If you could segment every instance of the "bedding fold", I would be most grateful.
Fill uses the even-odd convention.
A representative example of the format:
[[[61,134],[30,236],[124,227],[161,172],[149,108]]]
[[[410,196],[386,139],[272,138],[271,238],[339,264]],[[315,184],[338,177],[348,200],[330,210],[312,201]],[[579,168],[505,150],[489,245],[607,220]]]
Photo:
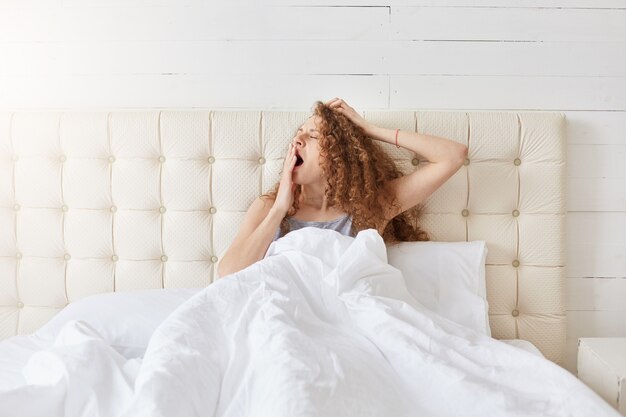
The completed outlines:
[[[169,315],[153,333],[143,358],[128,360],[107,345],[94,329],[76,320],[63,327],[53,345],[33,354],[23,373],[28,384],[0,393],[1,415],[22,416],[34,415],[27,402],[34,401],[50,415],[85,417],[248,416],[429,416],[436,417],[469,416],[620,416],[606,402],[566,370],[540,356],[496,340],[446,319],[423,306],[408,292],[402,273],[387,263],[386,246],[376,230],[361,231],[354,239],[331,230],[303,227],[272,243],[265,258],[241,271],[222,278],[192,296]]]

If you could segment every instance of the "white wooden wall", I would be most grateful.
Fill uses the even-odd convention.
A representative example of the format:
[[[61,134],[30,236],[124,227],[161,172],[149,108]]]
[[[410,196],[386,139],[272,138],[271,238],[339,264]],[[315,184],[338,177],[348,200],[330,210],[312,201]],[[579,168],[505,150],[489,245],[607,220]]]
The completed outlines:
[[[310,109],[314,100],[343,97],[358,110],[378,109],[467,110],[562,110],[568,119],[567,246],[568,369],[575,371],[576,339],[581,336],[626,336],[626,3],[622,0],[293,0],[273,1],[207,0],[0,0],[0,109],[225,108]]]

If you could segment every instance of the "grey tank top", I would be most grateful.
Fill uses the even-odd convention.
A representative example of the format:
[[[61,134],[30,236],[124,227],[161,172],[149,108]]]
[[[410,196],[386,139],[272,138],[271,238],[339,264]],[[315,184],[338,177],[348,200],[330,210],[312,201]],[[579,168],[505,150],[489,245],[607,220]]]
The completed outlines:
[[[351,236],[351,231],[352,221],[350,216],[346,214],[340,218],[325,222],[315,221],[303,221],[290,217],[286,217],[290,227],[290,231],[297,230],[306,227],[316,227],[324,229],[331,229],[347,236]],[[281,237],[282,237],[280,227],[278,227],[274,237],[274,241]]]

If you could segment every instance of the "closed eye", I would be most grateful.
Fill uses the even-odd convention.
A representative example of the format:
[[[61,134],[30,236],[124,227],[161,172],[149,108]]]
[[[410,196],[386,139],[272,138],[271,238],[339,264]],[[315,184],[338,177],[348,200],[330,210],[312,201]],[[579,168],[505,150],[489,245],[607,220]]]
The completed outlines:
[[[309,136],[312,140],[313,139],[318,140],[320,138],[316,137],[310,136],[310,133]],[[298,129],[297,133],[298,132],[299,132],[303,129]]]
[[[310,138],[318,140],[318,137],[316,137],[310,136],[310,134],[308,134],[309,136]],[[303,128],[300,128],[296,131],[299,132],[303,130]]]

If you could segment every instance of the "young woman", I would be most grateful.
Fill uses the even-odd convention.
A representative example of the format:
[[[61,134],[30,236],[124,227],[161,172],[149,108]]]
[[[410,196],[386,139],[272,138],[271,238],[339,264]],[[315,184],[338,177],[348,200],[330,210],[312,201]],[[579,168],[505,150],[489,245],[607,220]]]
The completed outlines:
[[[430,240],[428,234],[416,226],[421,208],[419,204],[450,178],[462,166],[467,154],[467,146],[448,139],[408,131],[382,128],[369,123],[342,99],[336,98],[325,103],[316,101],[312,116],[301,125],[289,145],[280,180],[272,192],[261,196],[252,203],[247,212],[237,235],[218,266],[218,275],[222,277],[245,268],[263,258],[271,242],[292,230],[307,226],[329,228],[354,237],[358,231],[370,228],[378,230],[385,242]],[[403,147],[428,159],[431,163],[408,175],[403,175],[396,167],[393,161],[375,141],[381,141]]]

